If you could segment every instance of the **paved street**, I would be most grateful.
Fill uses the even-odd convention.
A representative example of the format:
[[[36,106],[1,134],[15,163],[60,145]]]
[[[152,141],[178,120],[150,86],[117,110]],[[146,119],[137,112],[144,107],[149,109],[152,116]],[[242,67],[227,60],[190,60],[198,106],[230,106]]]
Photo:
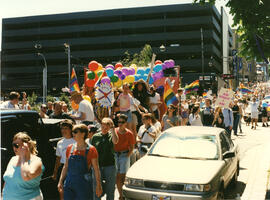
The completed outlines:
[[[243,133],[238,136],[232,135],[232,139],[239,145],[240,149],[240,172],[238,180],[236,187],[230,186],[226,189],[225,194],[225,199],[237,199],[253,200],[257,200],[264,199],[265,193],[261,193],[261,191],[265,191],[263,188],[267,186],[263,184],[266,182],[266,176],[260,177],[258,179],[258,171],[262,165],[261,162],[266,162],[264,157],[270,153],[265,147],[269,146],[270,140],[270,127],[266,128],[262,126],[260,122],[256,130],[251,129],[251,126],[246,126],[244,122],[242,124]],[[119,195],[116,189],[116,195],[115,199],[118,199]],[[263,163],[269,167],[270,163]],[[257,191],[260,191],[260,198]],[[103,200],[107,199],[104,196],[102,199]],[[259,181],[260,185],[257,185]],[[258,190],[255,190],[257,186]]]

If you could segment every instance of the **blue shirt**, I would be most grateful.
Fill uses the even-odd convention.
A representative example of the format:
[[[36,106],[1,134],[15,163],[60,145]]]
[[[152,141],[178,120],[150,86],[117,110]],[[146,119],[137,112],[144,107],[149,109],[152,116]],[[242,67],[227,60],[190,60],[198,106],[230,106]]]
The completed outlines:
[[[3,200],[28,200],[36,197],[40,195],[41,193],[40,189],[39,187],[42,174],[42,173],[37,177],[28,181],[24,181],[21,176],[21,167],[19,166],[13,166],[11,161],[9,163],[5,172],[3,178],[5,182],[5,185],[3,189]],[[42,164],[42,172],[44,171],[44,167]]]
[[[224,108],[222,112],[224,117],[224,123],[225,127],[233,126],[233,113],[231,109],[225,108]]]

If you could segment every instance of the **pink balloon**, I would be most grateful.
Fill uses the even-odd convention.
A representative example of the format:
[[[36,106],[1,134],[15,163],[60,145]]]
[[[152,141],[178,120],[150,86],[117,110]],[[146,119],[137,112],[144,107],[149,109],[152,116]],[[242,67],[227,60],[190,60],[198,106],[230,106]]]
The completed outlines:
[[[133,68],[129,68],[129,75],[135,75],[135,69]]]
[[[101,79],[101,83],[106,84],[110,84],[111,82],[109,77],[104,77]]]
[[[128,67],[124,67],[123,69],[122,67],[122,73],[126,75],[127,77],[129,74],[129,68]]]

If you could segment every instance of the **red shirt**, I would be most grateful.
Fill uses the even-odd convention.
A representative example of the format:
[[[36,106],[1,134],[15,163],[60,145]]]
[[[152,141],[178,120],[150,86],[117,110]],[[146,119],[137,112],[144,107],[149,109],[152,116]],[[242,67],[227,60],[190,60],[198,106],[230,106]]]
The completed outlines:
[[[92,145],[89,149],[87,156],[87,159],[88,167],[92,166],[91,165],[91,159],[99,158],[98,157],[98,153],[95,147],[93,146]],[[75,150],[75,146],[74,145],[73,151],[73,155],[78,155],[85,156],[85,154],[86,150]],[[69,159],[69,157],[71,154],[72,144],[71,144],[67,147],[66,154],[66,159]]]
[[[119,139],[118,143],[114,145],[114,149],[116,152],[120,152],[129,150],[130,146],[135,144],[136,143],[135,138],[133,134],[130,130],[126,129],[127,130],[124,134],[120,134],[119,132],[119,128],[117,128],[115,129],[117,136],[118,134]]]

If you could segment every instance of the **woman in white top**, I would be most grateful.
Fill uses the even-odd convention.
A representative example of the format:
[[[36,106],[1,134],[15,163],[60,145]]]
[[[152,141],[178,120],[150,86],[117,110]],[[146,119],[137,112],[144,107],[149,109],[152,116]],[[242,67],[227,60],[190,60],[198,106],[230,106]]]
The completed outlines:
[[[62,169],[66,161],[66,151],[67,147],[71,144],[75,144],[76,142],[73,138],[72,133],[73,123],[72,121],[67,119],[67,120],[62,121],[60,125],[61,131],[63,137],[64,138],[59,141],[58,140],[56,151],[56,159],[55,166],[53,174],[52,179],[58,182],[61,174]],[[64,198],[63,192],[59,192],[60,198],[60,200],[63,200]]]
[[[154,114],[151,115],[151,120],[153,125],[156,129],[156,139],[161,133],[162,127],[160,122],[156,119]]]
[[[200,112],[200,107],[198,106],[194,106],[192,110],[192,112],[189,116],[189,122],[191,126],[203,126],[199,112]]]

